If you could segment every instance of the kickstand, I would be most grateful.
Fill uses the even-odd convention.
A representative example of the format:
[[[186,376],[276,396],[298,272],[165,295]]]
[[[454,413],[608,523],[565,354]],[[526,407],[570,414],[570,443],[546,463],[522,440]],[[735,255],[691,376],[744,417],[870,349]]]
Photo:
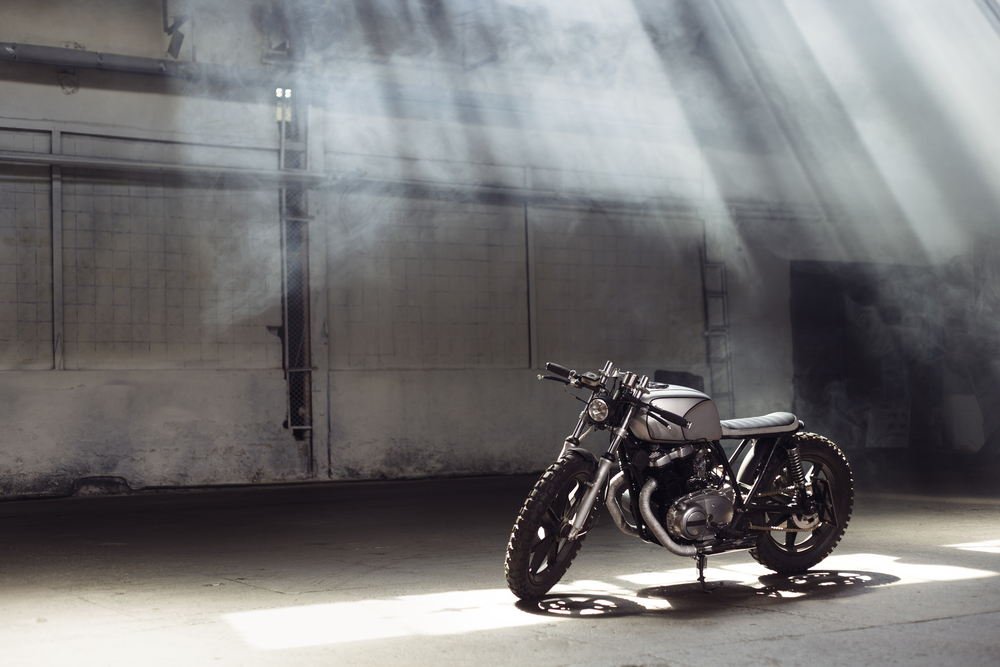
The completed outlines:
[[[723,582],[716,582],[710,585],[706,583],[704,571],[707,563],[707,557],[703,554],[698,554],[696,557],[698,573],[698,580],[701,584],[703,592],[710,593],[721,586]]]

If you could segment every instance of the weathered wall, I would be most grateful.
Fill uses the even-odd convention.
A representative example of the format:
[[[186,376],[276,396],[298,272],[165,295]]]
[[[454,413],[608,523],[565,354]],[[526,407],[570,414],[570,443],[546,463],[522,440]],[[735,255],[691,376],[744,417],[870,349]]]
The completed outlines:
[[[96,476],[123,477],[132,487],[251,483],[306,479],[312,455],[283,428],[285,386],[280,372],[198,371],[170,371],[4,372],[0,388],[0,400],[4,406],[3,446],[0,450],[1,489],[4,496],[69,493],[78,479]]]
[[[790,263],[800,260],[932,266],[954,260],[976,274],[958,293],[971,304],[935,327],[950,331],[957,320],[988,363],[990,292],[999,259],[980,250],[998,213],[996,149],[988,70],[1000,47],[973,5],[941,14],[945,1],[914,8],[894,2],[800,3],[695,1],[595,3],[448,2],[402,11],[390,2],[206,3],[170,2],[171,14],[190,13],[180,59],[215,68],[211,79],[175,79],[0,60],[0,390],[0,485],[3,495],[65,493],[81,477],[116,474],[135,486],[507,473],[539,469],[550,459],[578,413],[571,398],[533,376],[548,359],[583,370],[610,360],[639,372],[688,371],[703,377],[711,391],[725,392],[739,415],[787,409],[795,399],[790,303]],[[281,143],[276,116],[275,87],[289,91],[306,137],[298,137],[314,179],[308,193],[313,438],[295,440],[285,428],[287,391],[278,328],[284,325],[279,185],[226,169],[276,170]],[[159,3],[25,1],[0,6],[0,40],[166,59]],[[966,361],[949,379],[950,446],[973,450],[990,437],[990,378],[970,379]],[[725,267],[726,317],[706,312],[702,259]],[[731,354],[710,360],[704,329],[723,322]],[[69,156],[84,163],[57,169],[17,161],[17,154]]]
[[[514,474],[541,470],[555,458],[579,413],[580,404],[564,394],[556,384],[536,381],[537,370],[472,370],[335,371],[331,373],[331,475],[337,479],[405,478],[438,475]],[[598,440],[596,436],[583,442],[592,448]]]
[[[620,366],[652,376],[658,369],[706,374],[699,251],[702,240],[702,221],[661,210],[597,211],[583,208],[439,200],[360,191],[349,189],[332,196],[326,207],[331,238],[328,246],[330,341],[330,471],[337,478],[530,471],[546,466],[574,424],[580,406],[551,383],[536,383],[534,369],[551,360],[578,370],[599,368],[608,358]],[[596,436],[584,443],[599,448],[605,439]]]

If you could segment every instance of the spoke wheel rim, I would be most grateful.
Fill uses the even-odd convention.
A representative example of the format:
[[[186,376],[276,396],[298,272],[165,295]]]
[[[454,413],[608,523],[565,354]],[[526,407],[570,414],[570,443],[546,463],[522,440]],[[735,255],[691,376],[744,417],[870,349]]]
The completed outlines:
[[[778,549],[792,555],[798,554],[820,545],[830,526],[822,522],[810,532],[767,531],[768,538]],[[797,528],[790,513],[785,509],[774,512],[765,512],[763,516],[764,521],[762,525],[774,527]],[[807,484],[810,489],[813,478],[823,479],[832,484],[834,483],[822,464],[814,461],[803,459],[802,464]],[[772,489],[787,488],[793,484],[787,468],[783,468],[775,478],[771,486]],[[784,504],[790,504],[793,499],[790,493],[774,497]]]
[[[576,514],[576,509],[585,495],[586,487],[584,483],[589,475],[578,475],[568,480],[547,508],[532,540],[528,560],[528,576],[534,583],[540,583],[559,570],[558,566],[571,554],[572,544],[565,536],[568,529],[567,525]]]

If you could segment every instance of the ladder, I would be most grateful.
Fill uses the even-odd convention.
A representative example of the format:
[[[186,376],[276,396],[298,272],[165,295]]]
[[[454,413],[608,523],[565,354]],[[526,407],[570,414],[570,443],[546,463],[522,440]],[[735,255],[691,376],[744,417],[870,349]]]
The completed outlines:
[[[728,313],[727,292],[725,265],[720,262],[708,262],[707,252],[702,255],[702,269],[705,315],[705,326],[706,354],[710,379],[710,394],[717,406],[722,419],[732,418],[734,414],[734,399]]]

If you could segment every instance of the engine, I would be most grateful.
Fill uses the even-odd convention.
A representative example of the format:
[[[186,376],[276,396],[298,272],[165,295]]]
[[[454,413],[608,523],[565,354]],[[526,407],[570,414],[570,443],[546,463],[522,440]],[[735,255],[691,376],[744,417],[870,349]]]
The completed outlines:
[[[687,444],[667,451],[655,452],[650,456],[647,474],[656,478],[660,487],[658,494],[659,516],[663,525],[673,538],[685,541],[703,541],[715,538],[718,532],[732,521],[734,512],[731,490],[725,485],[715,453],[709,447]]]
[[[692,492],[676,500],[667,511],[665,526],[669,533],[676,538],[694,541],[701,541],[714,538],[718,530],[729,524],[733,517],[733,503],[725,492],[713,489]]]

